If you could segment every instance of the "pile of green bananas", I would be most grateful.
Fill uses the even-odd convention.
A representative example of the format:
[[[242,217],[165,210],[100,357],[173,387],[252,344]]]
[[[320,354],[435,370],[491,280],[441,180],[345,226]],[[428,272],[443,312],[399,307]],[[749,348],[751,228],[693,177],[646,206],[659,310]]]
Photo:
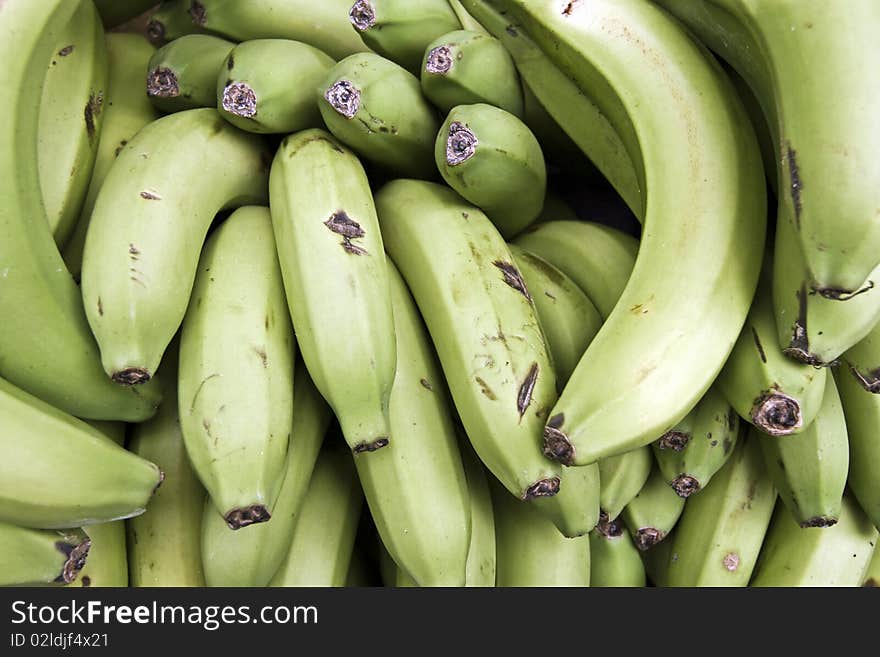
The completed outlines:
[[[7,114],[0,126],[0,543],[0,585],[167,586],[860,586],[880,583],[880,170],[880,39],[880,2],[868,0],[165,0],[5,0],[0,11],[0,78]],[[621,211],[610,221],[596,208],[602,195]]]

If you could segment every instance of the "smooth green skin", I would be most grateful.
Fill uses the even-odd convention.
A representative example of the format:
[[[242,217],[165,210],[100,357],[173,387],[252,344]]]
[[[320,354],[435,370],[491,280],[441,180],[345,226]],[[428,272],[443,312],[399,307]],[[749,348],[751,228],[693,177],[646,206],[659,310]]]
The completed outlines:
[[[662,438],[652,443],[654,457],[667,483],[673,486],[679,477],[689,477],[696,485],[696,489],[690,488],[689,495],[696,494],[706,486],[731,455],[739,437],[741,420],[717,387],[712,386],[697,405],[672,431],[689,434],[690,438],[680,451],[659,445]]]
[[[646,572],[641,556],[625,527],[617,526],[613,535],[606,535],[600,532],[598,528],[591,531],[589,535],[590,551],[590,588],[629,587],[646,587]]]
[[[639,158],[647,192],[644,224],[637,260],[623,294],[578,365],[547,420],[559,435],[557,454],[567,462],[582,465],[647,444],[680,421],[708,389],[728,357],[747,314],[756,287],[766,229],[766,191],[759,147],[747,116],[728,79],[678,22],[646,0],[599,0],[573,5],[569,15],[555,11],[555,0],[499,0],[495,5],[512,10],[539,44],[585,89],[595,82],[597,101],[629,148],[630,158]],[[672,354],[688,354],[688,367]]]
[[[267,203],[268,156],[262,138],[236,129],[223,120],[215,109],[203,108],[183,111],[157,119],[139,131],[120,152],[107,175],[96,200],[83,253],[81,300],[92,331],[100,347],[103,366],[108,377],[129,368],[141,369],[149,375],[156,371],[166,348],[183,320],[196,274],[200,253],[210,224],[219,210],[249,204]]]
[[[564,200],[555,192],[550,189],[548,189],[545,195],[544,204],[540,214],[534,223],[547,222],[556,220],[575,221],[579,220],[578,215],[568,202]]]
[[[862,584],[863,587],[880,587],[880,551],[875,542],[872,558],[865,572]]]
[[[400,179],[385,184],[376,194],[376,206],[387,253],[398,268],[413,295],[428,328],[455,405],[469,440],[482,461],[513,495],[524,500],[531,486],[561,476],[561,468],[542,455],[540,445],[544,415],[555,399],[555,376],[534,306],[522,293],[507,283],[496,262],[511,264],[513,259],[507,245],[487,216],[444,185],[422,181]],[[537,373],[529,403],[520,415],[518,397],[535,364]],[[462,324],[461,317],[471,318]]]
[[[110,28],[120,25],[142,14],[156,4],[155,0],[92,0],[99,13],[105,27]]]
[[[364,496],[356,475],[351,455],[342,447],[343,441],[337,436],[330,436],[336,439],[332,444],[326,443],[318,457],[306,495],[302,502],[285,559],[269,583],[273,587],[344,587],[351,559]]]
[[[469,492],[471,523],[471,534],[466,567],[466,587],[494,587],[496,580],[496,540],[494,514],[487,470],[478,457],[459,426],[458,431],[460,450]]]
[[[503,44],[514,60],[519,75],[540,103],[544,106],[551,117],[612,185],[638,219],[644,218],[644,205],[641,186],[633,163],[620,136],[592,98],[559,69],[541,48],[521,29],[507,30],[511,25],[511,16],[498,13],[486,0],[463,0],[462,4]],[[539,134],[539,139],[544,146],[545,140]],[[530,124],[531,129],[537,133],[535,126]]]
[[[384,544],[380,544],[380,570],[383,587],[402,588],[415,588],[420,586],[415,579],[410,576],[405,570],[398,566]]]
[[[40,104],[37,154],[43,203],[56,244],[60,247],[67,241],[74,227],[88,189],[104,121],[108,72],[108,53],[102,24],[93,2],[80,1],[70,21],[56,40],[53,54],[48,63]]]
[[[847,482],[849,463],[849,444],[847,427],[841,402],[833,376],[827,375],[823,400],[818,414],[810,425],[797,435],[777,437],[759,435],[768,473],[777,489],[780,498],[798,523],[810,525],[818,523],[824,524],[836,522],[841,512],[841,502]]]
[[[353,450],[367,448],[379,440],[394,440],[390,433],[389,400],[397,361],[390,284],[384,247],[369,182],[358,158],[324,130],[312,129],[289,136],[281,143],[270,169],[270,208],[289,310],[301,354],[315,384],[339,420],[346,441]],[[359,226],[364,236],[351,238],[348,247],[342,236],[325,225],[340,210]]]
[[[832,365],[845,352],[863,339],[880,320],[880,265],[873,270],[866,285],[874,285],[865,291],[845,300],[828,299],[813,291],[798,238],[790,222],[782,222],[777,226],[773,268],[773,303],[779,344],[790,356],[815,365]]]
[[[98,430],[16,387],[0,378],[0,445],[6,452],[0,464],[0,520],[34,528],[63,528],[84,526],[134,516],[143,512],[161,481],[162,474],[156,464],[130,453],[109,440]]]
[[[524,113],[523,93],[515,63],[501,41],[487,34],[468,30],[457,30],[441,35],[426,46],[419,71],[420,82],[423,94],[444,113],[448,113],[454,106],[483,103],[495,106],[521,118]],[[433,50],[442,46],[448,48],[452,64],[449,70],[442,73],[432,72],[427,69],[428,57]]]
[[[639,493],[626,505],[621,513],[622,518],[633,540],[639,545],[646,545],[654,540],[658,542],[664,540],[676,525],[685,507],[685,499],[679,496],[669,485],[659,467],[655,466]],[[656,540],[647,535],[656,533]]]
[[[65,551],[77,546],[88,540],[88,536],[81,530],[50,530],[26,528],[0,521],[0,551],[3,555],[2,566],[0,570],[0,586],[28,586],[54,583],[62,576],[68,557]],[[87,564],[90,553],[90,548],[85,558]]]
[[[777,496],[775,489],[766,471],[757,436],[752,432],[744,440],[740,440],[729,460],[702,492],[688,501],[672,535],[660,545],[672,541],[668,562],[659,569],[663,574],[664,585],[675,587],[743,587],[748,584],[768,528]]]
[[[742,419],[767,433],[776,432],[780,435],[798,434],[806,429],[819,413],[822,404],[828,368],[818,368],[797,361],[784,354],[778,343],[772,300],[772,284],[770,278],[770,263],[765,263],[764,272],[747,318],[738,338],[715,384]],[[772,415],[764,412],[765,402],[774,398],[777,392],[794,400],[797,409],[791,421],[776,422]]]
[[[309,128],[324,127],[314,96],[314,90],[337,62],[316,48],[305,43],[282,39],[255,39],[236,45],[229,53],[220,69],[216,86],[216,104],[222,116],[236,127],[255,133],[290,133]],[[254,116],[239,115],[224,106],[224,91],[230,84],[248,84],[256,99]]]
[[[492,481],[491,488],[495,517],[497,560],[496,587],[589,587],[591,574],[590,538],[586,535],[575,538],[565,538],[551,522],[530,506],[515,499]]]
[[[0,25],[0,56],[5,63],[0,72],[0,85],[11,102],[7,120],[0,125],[0,170],[11,173],[0,178],[0,302],[0,376],[62,410],[82,418],[142,421],[153,415],[161,397],[153,384],[136,390],[124,390],[108,381],[101,369],[98,350],[83,311],[81,293],[68,272],[54,242],[42,204],[37,161],[37,130],[42,80],[57,37],[75,8],[75,3],[58,0],[37,3],[26,0],[6,0]]]
[[[650,447],[644,446],[622,454],[599,460],[598,464],[600,476],[600,508],[611,520],[615,520],[626,506],[638,493],[642,488],[650,475],[654,461]]]
[[[446,183],[467,200],[482,209],[491,219],[505,239],[510,239],[529,226],[542,211],[546,188],[546,167],[540,144],[526,125],[514,115],[491,105],[480,103],[456,106],[449,112],[437,135],[434,153],[436,165]],[[477,140],[474,154],[463,162],[453,165],[447,160],[447,144],[452,123],[461,123],[475,135]]]
[[[880,436],[877,429],[880,425],[880,395],[870,393],[863,388],[856,377],[846,367],[836,368],[834,376],[845,416],[849,447],[849,468],[847,481],[850,490],[876,527],[880,530],[880,488],[877,484],[877,474],[880,470]]]
[[[207,586],[265,586],[276,572],[287,553],[296,520],[331,419],[330,409],[315,388],[302,362],[296,368],[293,388],[295,392],[290,443],[285,460],[283,480],[273,508],[271,521],[250,526],[244,531],[231,531],[216,508],[211,503],[206,503],[202,520],[201,553]]]
[[[444,34],[461,29],[461,23],[447,0],[421,0],[417,3],[410,0],[368,0],[375,13],[375,24],[360,32],[352,23],[353,28],[358,31],[365,45],[384,57],[396,62],[414,75],[418,76],[425,51],[429,43]]]
[[[594,222],[567,220],[553,220],[538,224],[515,238],[513,243],[542,258],[556,267],[576,283],[595,305],[603,320],[610,315],[627,284],[634,264],[639,246],[639,240],[618,229]]]
[[[174,341],[161,373],[165,399],[155,417],[149,421],[134,425],[128,447],[133,452],[160,464],[166,477],[144,514],[126,521],[130,586],[135,587],[190,587],[205,586],[200,547],[202,512],[206,498],[206,493],[194,471],[187,455],[180,427],[177,401],[177,340]]]
[[[271,510],[283,478],[294,404],[294,367],[296,359],[296,341],[290,319],[269,209],[261,206],[246,206],[236,209],[208,238],[204,245],[188,309],[180,330],[180,345],[178,402],[183,439],[191,462],[215,507],[224,516],[233,511],[258,506]]]
[[[838,523],[828,528],[802,528],[781,501],[777,505],[749,586],[754,587],[857,587],[862,585],[878,539],[878,532],[851,495],[845,494]]]
[[[144,92],[143,77],[148,67],[149,59],[156,50],[143,36],[134,33],[112,32],[105,35],[108,65],[108,79],[102,114],[103,121],[94,164],[81,212],[71,235],[62,248],[61,252],[68,269],[76,281],[80,279],[83,249],[92,211],[99,191],[119,151],[143,127],[160,116]]]
[[[216,89],[217,80],[228,54],[235,46],[234,42],[213,35],[203,34],[186,34],[157,49],[149,61],[147,76],[147,95],[155,107],[163,112],[170,113],[197,108],[213,108],[217,106]],[[176,95],[170,96],[160,95],[164,91],[151,85],[151,79],[157,69],[168,69],[176,78],[179,91]]]
[[[393,62],[374,53],[356,53],[338,62],[316,87],[315,96],[322,118],[331,133],[358,153],[361,157],[395,173],[420,178],[435,178],[437,174],[433,159],[433,148],[439,125],[436,111],[422,94],[418,78]],[[333,108],[324,96],[325,91],[341,80],[348,80],[360,93],[360,103],[351,120]]]
[[[673,554],[674,530],[673,533],[664,540],[649,550],[640,552],[640,555],[645,571],[646,578],[650,586],[659,587],[668,587],[668,572],[672,554]]]
[[[488,35],[489,33],[484,26],[467,11],[460,0],[449,0],[449,5],[455,13],[463,29],[473,32]]]
[[[865,389],[875,393],[880,392],[880,323],[879,321],[864,338],[844,353],[842,359],[844,367],[848,367],[855,375]]]
[[[350,23],[348,13],[354,0],[247,0],[199,0],[204,9],[203,28],[207,30],[241,42],[253,39],[270,38],[280,38],[301,41],[320,49],[338,61],[351,54],[369,50]]]
[[[393,263],[389,263],[388,268],[396,338],[397,364],[390,400],[391,445],[373,454],[355,456],[355,466],[373,519],[382,542],[396,563],[421,586],[464,586],[471,530],[471,502],[455,430],[451,400],[432,343],[411,294]]]
[[[150,15],[150,19],[146,29],[146,34],[152,44],[161,46],[187,34],[193,34],[202,32],[203,28],[192,21],[192,17],[189,12],[192,0],[163,0],[156,10]]]

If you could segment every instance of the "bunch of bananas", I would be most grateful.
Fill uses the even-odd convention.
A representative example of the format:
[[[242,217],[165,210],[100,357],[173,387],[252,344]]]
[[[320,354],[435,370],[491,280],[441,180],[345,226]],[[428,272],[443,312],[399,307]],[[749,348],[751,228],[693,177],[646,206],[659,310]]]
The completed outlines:
[[[880,227],[880,76],[880,4],[873,0],[168,0],[5,0],[0,15],[0,79],[8,112],[0,127],[0,555],[0,585],[167,586],[861,586],[880,582],[880,577]],[[602,219],[591,190],[621,209],[619,222]]]

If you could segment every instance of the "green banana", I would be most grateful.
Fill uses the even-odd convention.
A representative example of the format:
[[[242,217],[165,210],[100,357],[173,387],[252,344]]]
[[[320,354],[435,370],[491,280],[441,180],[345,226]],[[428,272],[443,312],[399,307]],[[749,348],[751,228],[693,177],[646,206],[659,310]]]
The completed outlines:
[[[74,581],[86,563],[90,548],[89,537],[80,529],[58,531],[26,528],[0,521],[0,582],[0,586],[30,586],[38,584],[55,583],[69,584]]]
[[[118,389],[101,372],[99,353],[83,311],[80,291],[70,276],[55,245],[42,204],[37,161],[37,134],[39,107],[45,70],[58,36],[74,11],[76,3],[52,1],[6,0],[0,30],[0,84],[11,107],[0,127],[0,170],[16,173],[0,177],[0,306],[0,376],[62,410],[81,418],[138,421],[151,417],[160,401],[155,385],[136,391]]]
[[[457,439],[452,409],[444,379],[428,334],[410,293],[395,266],[389,261],[388,266],[396,342],[397,366],[390,398],[390,427],[393,444],[368,458],[355,458],[355,465],[372,516],[383,544],[395,562],[421,586],[464,586],[471,531],[471,502]]]
[[[596,528],[590,532],[590,588],[604,587],[646,587],[646,571],[641,556],[626,527],[621,520],[610,521],[603,515]]]
[[[100,347],[103,366],[107,375],[119,384],[128,385],[149,381],[185,314],[196,273],[201,248],[211,222],[220,209],[267,201],[268,154],[260,137],[236,129],[223,120],[215,109],[202,108],[179,112],[160,118],[144,127],[123,147],[110,169],[95,202],[83,253],[82,278],[82,302],[91,328]]]
[[[447,0],[422,0],[415,2],[408,0],[355,0],[349,11],[349,18],[353,27],[360,35],[365,45],[384,57],[397,63],[418,77],[427,46],[437,37],[462,28],[456,14]]]
[[[54,407],[0,378],[0,443],[4,456],[0,461],[0,520],[34,528],[69,528],[121,519],[142,513],[165,475],[155,464],[123,449],[90,425]]]
[[[435,163],[446,183],[468,201],[481,208],[489,217],[505,239],[510,239],[527,227],[537,218],[543,206],[547,180],[546,166],[540,144],[526,125],[514,115],[502,109],[483,103],[471,105],[458,105],[449,112],[437,135],[434,148]]]
[[[302,501],[307,491],[312,472],[331,419],[330,409],[315,387],[301,361],[296,367],[293,389],[295,390],[290,445],[286,456],[284,477],[272,512],[272,522],[258,524],[243,532],[232,532],[214,506],[206,503],[201,528],[201,552],[207,586],[265,586],[277,570],[285,556]]]
[[[270,208],[288,305],[301,355],[316,386],[338,417],[346,441],[355,453],[372,452],[390,443],[389,400],[396,367],[396,351],[389,276],[385,252],[369,182],[358,158],[324,130],[310,129],[285,137],[272,161],[270,177]]]
[[[222,75],[222,68],[230,51],[235,47],[234,43],[217,36],[206,34],[186,34],[157,49],[149,61],[146,82],[147,95],[156,108],[167,113],[198,108],[217,107],[216,88],[218,75]]]
[[[390,171],[421,178],[432,178],[437,175],[433,157],[434,143],[439,127],[436,111],[422,94],[418,78],[392,61],[373,53],[356,53],[338,62],[316,88],[316,98],[321,115],[331,133],[366,159]]]
[[[767,474],[757,439],[753,433],[739,441],[730,458],[701,493],[689,499],[672,535],[663,543],[672,542],[666,563],[658,566],[663,575],[664,585],[674,587],[742,587],[748,584],[770,523],[777,494]]]
[[[228,54],[220,70],[216,83],[216,104],[222,116],[235,126],[247,131],[261,133],[290,133],[305,129],[323,127],[322,119],[314,97],[314,90],[337,62],[320,50],[302,42],[280,39],[254,39],[236,45]]]
[[[158,462],[166,474],[167,480],[157,492],[145,513],[126,521],[129,575],[131,587],[196,587],[205,586],[200,547],[200,527],[206,494],[189,461],[181,432],[177,401],[179,337],[174,339],[160,373],[165,398],[156,416],[149,421],[134,425],[128,447],[134,453]]]
[[[448,113],[454,106],[481,103],[490,104],[521,118],[524,113],[523,92],[515,65],[508,52],[499,40],[487,34],[468,30],[456,30],[440,36],[430,43],[425,50],[419,74],[422,92],[441,112]]]
[[[866,391],[880,395],[880,323],[877,323],[869,333],[856,344],[844,353],[841,360]]]
[[[496,582],[496,542],[494,513],[487,471],[469,442],[462,427],[457,422],[457,429],[461,456],[467,481],[470,503],[471,529],[466,568],[466,587],[494,587]]]
[[[496,587],[590,587],[591,563],[590,539],[588,535],[572,538],[565,538],[550,521],[529,505],[522,504],[493,481],[492,499],[495,516],[497,559]]]
[[[849,464],[847,480],[850,491],[876,527],[880,528],[880,488],[877,484],[877,474],[880,470],[880,439],[877,429],[880,424],[880,395],[868,392],[860,384],[858,378],[845,368],[836,368],[834,374],[837,388],[843,408],[849,449]]]
[[[496,0],[493,5],[510,9],[540,46],[584,89],[594,84],[598,103],[622,138],[648,191],[644,227],[636,263],[622,296],[582,358],[546,421],[544,453],[562,463],[584,465],[650,442],[680,421],[704,394],[724,364],[741,329],[756,288],[766,220],[766,195],[758,141],[734,89],[708,54],[673,18],[646,0],[597,0],[567,5],[570,11],[558,12],[554,1]],[[694,367],[686,367],[671,354],[685,354]]]
[[[659,467],[655,466],[641,490],[624,508],[621,514],[624,522],[637,548],[642,551],[646,551],[665,539],[679,520],[685,506],[685,499],[677,494],[669,485]]]
[[[555,397],[555,378],[543,335],[531,299],[504,240],[486,216],[442,184],[402,179],[386,183],[375,195],[380,227],[388,254],[398,268],[415,299],[429,331],[462,424],[480,459],[512,495],[524,500],[557,494],[562,469],[540,453],[540,434],[544,416]]]
[[[794,360],[784,353],[778,342],[773,311],[771,282],[770,277],[771,264],[766,261],[760,283],[745,323],[729,357],[716,381],[716,385],[741,418],[771,436],[786,436],[804,431],[813,422],[821,407],[828,370]]]
[[[660,4],[687,23],[699,36],[746,79],[760,102],[774,138],[779,194],[778,222],[792,222],[798,234],[806,265],[812,276],[811,287],[828,298],[839,298],[860,290],[879,262],[880,226],[876,220],[880,186],[880,165],[876,157],[876,117],[880,111],[880,87],[874,77],[866,80],[862,72],[880,64],[880,45],[875,37],[880,25],[880,6],[872,0],[852,0],[843,11],[839,3],[816,0],[701,0],[659,0]]]
[[[420,585],[404,569],[398,566],[384,544],[380,544],[380,569],[382,582],[382,586],[394,588],[416,588]]]
[[[463,29],[477,33],[488,35],[489,33],[465,8],[460,0],[449,0],[449,5],[455,13]]]
[[[659,588],[669,588],[668,577],[669,568],[674,556],[673,548],[674,538],[674,528],[673,532],[663,541],[650,550],[639,553],[645,570],[646,579],[651,586]]]
[[[140,129],[158,117],[157,111],[144,93],[143,80],[150,58],[155,50],[141,35],[133,33],[112,32],[105,35],[108,65],[108,81],[104,98],[103,121],[94,164],[82,208],[70,237],[64,245],[61,252],[68,269],[75,280],[79,281],[82,261],[82,253],[91,215],[97,195],[117,154]]]
[[[691,412],[678,424],[652,444],[655,459],[666,481],[680,497],[686,498],[701,491],[730,456],[738,440],[740,429],[739,417],[716,386],[712,386]]]
[[[487,0],[462,0],[462,5],[495,37],[500,40],[515,61],[517,70],[524,83],[551,117],[603,175],[637,217],[644,218],[644,206],[641,183],[621,137],[586,88],[582,90],[571,78],[560,70],[549,57],[509,15],[499,13]]]
[[[317,459],[308,489],[302,502],[285,558],[269,583],[272,587],[315,587],[322,586],[339,587],[344,586],[354,547],[356,533],[364,496],[357,479],[351,456],[339,446],[344,444],[340,437],[332,434],[324,445]]]
[[[540,215],[535,221],[536,224],[542,222],[547,222],[555,220],[578,221],[578,216],[571,204],[556,192],[549,188],[545,195],[544,204]]]
[[[244,206],[237,209],[206,239],[187,312],[181,327],[178,398],[181,426],[188,457],[213,503],[232,530],[268,520],[283,476],[293,413],[296,343],[290,319],[269,210],[259,206]]]
[[[48,64],[40,102],[38,137],[38,159],[41,193],[45,210],[56,244],[62,246],[70,236],[86,195],[104,121],[105,98],[108,73],[108,57],[102,23],[92,0],[78,0],[76,10],[56,42],[55,50]]]
[[[863,587],[880,587],[880,549],[877,548],[877,540],[875,543],[871,560],[866,570],[862,584]]]
[[[163,0],[150,15],[150,19],[146,28],[146,35],[150,42],[157,46],[161,46],[185,35],[203,32],[203,28],[194,22],[190,13],[191,0]]]
[[[878,532],[852,497],[847,493],[843,499],[839,521],[834,526],[803,528],[792,515],[784,503],[778,503],[750,583],[750,587],[856,587],[862,584],[878,539]]]
[[[156,4],[156,0],[94,0],[92,2],[97,9],[103,22],[104,27],[109,28],[115,27],[124,23],[144,13]]]
[[[826,380],[823,401],[818,415],[805,430],[794,436],[764,436],[755,430],[755,438],[762,446],[767,470],[782,500],[801,527],[829,527],[837,522],[841,511],[841,502],[847,481],[849,462],[848,431],[841,402],[833,376],[829,375]]]
[[[648,479],[653,467],[654,461],[650,446],[642,446],[619,455],[603,458],[598,461],[600,485],[600,507],[602,512],[612,521],[616,520],[625,507],[640,491]]]

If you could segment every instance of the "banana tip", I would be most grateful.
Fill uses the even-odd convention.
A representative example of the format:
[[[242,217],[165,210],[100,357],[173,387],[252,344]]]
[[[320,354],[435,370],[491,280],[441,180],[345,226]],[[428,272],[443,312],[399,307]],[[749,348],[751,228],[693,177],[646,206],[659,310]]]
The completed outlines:
[[[151,379],[151,375],[145,368],[132,367],[121,370],[115,372],[111,375],[111,379],[116,383],[122,385],[137,385],[146,383]]]
[[[357,0],[352,6],[349,12],[349,17],[351,22],[357,30],[362,32],[368,29],[374,25],[376,21],[375,11],[371,4],[366,0]]]
[[[560,486],[560,481],[559,477],[552,477],[552,478],[540,480],[528,487],[522,499],[525,501],[543,497],[550,497],[555,495],[559,492]]]
[[[170,98],[177,97],[180,93],[179,84],[176,74],[170,69],[166,67],[158,67],[148,72],[147,83],[147,92],[149,96],[160,98]]]
[[[623,523],[618,519],[611,520],[606,512],[600,511],[599,519],[595,528],[597,532],[606,538],[616,538],[621,536],[624,531]]]
[[[815,516],[799,523],[801,528],[825,528],[833,526],[838,522],[838,518],[831,516]]]
[[[671,449],[676,452],[681,452],[686,446],[690,440],[691,436],[688,432],[686,432],[671,430],[664,434],[658,441],[658,447],[661,449]]]
[[[799,403],[793,398],[781,392],[773,392],[763,397],[755,407],[752,413],[753,424],[765,433],[771,436],[784,436],[794,433],[803,426],[803,419]]]
[[[254,524],[268,521],[271,517],[271,515],[266,507],[258,504],[247,507],[233,509],[225,514],[224,518],[229,528],[235,530]]]
[[[574,464],[575,453],[575,449],[565,434],[559,429],[548,424],[544,430],[543,454],[548,458],[568,466]]]
[[[635,537],[635,544],[640,551],[646,551],[655,546],[665,538],[665,532],[652,527],[645,527],[637,530]]]
[[[228,84],[224,89],[221,104],[223,109],[231,114],[247,118],[253,118],[257,113],[257,100],[256,95],[252,87],[245,83],[239,82],[233,82]]]
[[[75,546],[68,543],[61,543],[57,544],[58,549],[67,555],[67,558],[63,565],[62,570],[56,581],[67,584],[75,580],[77,576],[85,565],[88,553],[92,542],[88,539]]]
[[[681,474],[674,479],[670,484],[678,496],[685,499],[701,490],[701,484],[695,477],[685,474]]]
[[[386,437],[381,437],[371,442],[362,442],[356,445],[352,450],[354,454],[368,453],[373,452],[389,444],[389,439]]]

